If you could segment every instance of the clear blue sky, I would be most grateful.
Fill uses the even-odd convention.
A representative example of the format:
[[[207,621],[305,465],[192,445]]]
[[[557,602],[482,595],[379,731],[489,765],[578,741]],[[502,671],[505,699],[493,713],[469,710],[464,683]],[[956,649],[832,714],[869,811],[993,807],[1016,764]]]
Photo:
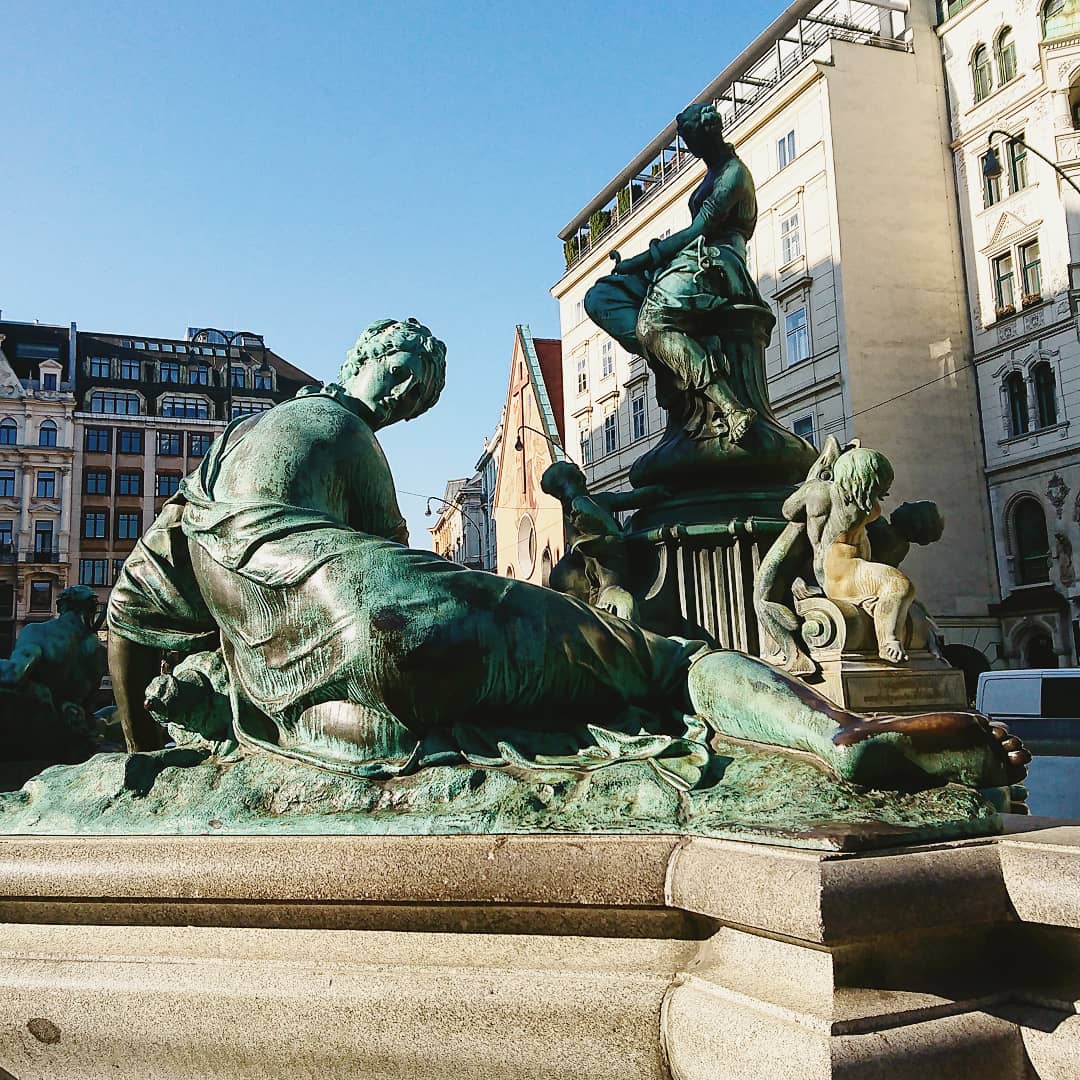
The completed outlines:
[[[86,329],[181,336],[190,324],[264,331],[271,347],[318,378],[330,379],[357,331],[377,316],[417,316],[448,342],[448,388],[432,413],[383,434],[400,490],[441,495],[447,478],[469,474],[503,404],[515,323],[529,323],[537,336],[559,336],[558,313],[548,291],[563,268],[557,230],[786,5],[778,2],[699,4],[630,0],[610,4],[518,3],[155,2],[13,3],[3,4],[0,112],[4,145],[0,186],[0,307],[5,318],[77,324]],[[429,546],[422,500],[402,495],[415,546]]]

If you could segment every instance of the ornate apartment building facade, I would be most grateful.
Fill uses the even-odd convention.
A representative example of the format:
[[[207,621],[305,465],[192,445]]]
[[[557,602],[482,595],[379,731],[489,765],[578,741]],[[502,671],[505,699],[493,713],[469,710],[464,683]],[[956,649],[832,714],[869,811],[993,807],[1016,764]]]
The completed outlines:
[[[749,266],[778,320],[765,363],[770,399],[780,420],[819,445],[830,433],[843,441],[855,437],[889,455],[897,472],[890,505],[917,499],[937,500],[948,520],[944,543],[915,551],[905,563],[951,646],[977,649],[993,662],[1001,651],[1000,624],[989,608],[999,599],[987,514],[963,268],[958,243],[957,203],[948,150],[948,112],[934,7],[930,0],[864,2],[793,3],[695,99],[716,101],[729,139],[755,176],[759,208],[758,228],[749,246]],[[568,269],[551,291],[559,302],[563,340],[567,448],[597,490],[622,490],[633,461],[657,442],[664,425],[644,360],[625,353],[584,316],[583,297],[594,281],[609,271],[612,247],[629,256],[691,222],[687,202],[705,169],[682,148],[672,122],[561,230]]]
[[[71,361],[65,339],[47,327],[0,327],[0,656],[7,656],[18,632],[27,622],[51,617],[56,595],[71,582],[71,538],[75,395],[69,373]]]
[[[12,532],[14,557],[20,575],[10,621],[17,627],[28,618],[51,618],[57,591],[75,582],[93,587],[104,604],[124,559],[185,474],[193,470],[230,419],[268,409],[315,380],[274,353],[257,334],[192,328],[184,338],[86,332],[75,327],[0,322],[4,351],[21,382],[23,407],[58,415],[20,424],[14,404],[0,397],[0,461],[4,460],[10,423],[16,424],[16,445],[25,458],[12,482],[0,464],[0,539]],[[42,439],[41,423],[56,423],[55,446],[26,445],[26,439]],[[48,548],[49,560],[30,561]],[[0,607],[7,603],[0,589]]]
[[[944,8],[939,28],[952,111],[952,148],[958,190],[987,478],[1001,600],[995,609],[1003,625],[1003,659],[1012,666],[1043,667],[1076,663],[1080,631],[1080,587],[1074,553],[1080,543],[1080,196],[1040,154],[1080,184],[1080,5],[1073,0],[955,0]],[[984,175],[990,149],[1001,170],[1000,175]]]

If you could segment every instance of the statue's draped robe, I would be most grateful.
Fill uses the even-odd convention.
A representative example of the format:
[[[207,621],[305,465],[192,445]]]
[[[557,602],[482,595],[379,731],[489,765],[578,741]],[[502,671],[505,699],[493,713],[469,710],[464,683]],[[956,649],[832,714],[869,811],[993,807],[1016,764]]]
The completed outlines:
[[[127,561],[110,599],[109,629],[141,644],[187,653],[212,646],[218,633],[235,687],[284,734],[293,731],[304,708],[326,702],[348,701],[394,717],[416,733],[465,723],[474,726],[513,724],[543,730],[571,730],[587,721],[609,723],[629,705],[668,712],[683,705],[685,670],[696,646],[659,637],[572,598],[529,584],[467,569],[397,542],[406,535],[387,463],[361,405],[332,386],[235,423],[216,441],[198,470],[186,479]]]

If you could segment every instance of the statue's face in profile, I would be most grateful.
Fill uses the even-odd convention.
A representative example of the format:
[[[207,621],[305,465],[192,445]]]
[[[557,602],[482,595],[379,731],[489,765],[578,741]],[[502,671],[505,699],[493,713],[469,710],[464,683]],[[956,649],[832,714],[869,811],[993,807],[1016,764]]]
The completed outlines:
[[[423,391],[424,372],[422,356],[403,348],[366,360],[345,387],[347,393],[363,402],[372,413],[377,428],[417,415]]]

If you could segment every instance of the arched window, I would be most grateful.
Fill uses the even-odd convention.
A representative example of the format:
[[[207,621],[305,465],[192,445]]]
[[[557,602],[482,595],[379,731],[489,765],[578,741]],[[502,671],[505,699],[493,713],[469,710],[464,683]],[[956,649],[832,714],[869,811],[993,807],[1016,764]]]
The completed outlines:
[[[39,430],[39,447],[55,447],[57,444],[57,428],[55,423],[50,420],[46,420],[41,423]]]
[[[0,445],[15,445],[17,442],[17,426],[15,422],[9,418],[0,421]]]
[[[1039,503],[1033,498],[1027,497],[1018,501],[1012,512],[1015,546],[1015,567],[1018,584],[1025,585],[1049,582],[1049,559],[1050,551],[1044,511]]]
[[[996,52],[999,84],[1003,85],[1013,79],[1017,73],[1016,47],[1010,27],[1005,27],[999,33],[996,40]]]
[[[1043,5],[1041,12],[1042,29],[1044,38],[1051,38],[1060,36],[1067,31],[1075,16],[1075,0],[1048,0]]]
[[[1050,635],[1043,631],[1036,631],[1028,636],[1025,640],[1022,649],[1024,663],[1026,668],[1057,668],[1059,664],[1059,659],[1053,648],[1053,643]]]
[[[91,394],[90,409],[91,413],[129,415],[139,415],[141,411],[141,405],[139,397],[135,394],[111,391],[98,391]]]
[[[1007,376],[1005,384],[1008,401],[1009,423],[1009,437],[1015,437],[1027,433],[1029,429],[1029,415],[1026,383],[1021,372],[1013,371]]]
[[[1050,427],[1057,423],[1056,384],[1054,372],[1050,363],[1046,361],[1041,361],[1033,368],[1033,378],[1036,397],[1038,424],[1040,428]]]
[[[977,103],[987,97],[992,90],[993,82],[990,54],[988,49],[985,45],[981,45],[976,48],[971,60],[974,99]]]

